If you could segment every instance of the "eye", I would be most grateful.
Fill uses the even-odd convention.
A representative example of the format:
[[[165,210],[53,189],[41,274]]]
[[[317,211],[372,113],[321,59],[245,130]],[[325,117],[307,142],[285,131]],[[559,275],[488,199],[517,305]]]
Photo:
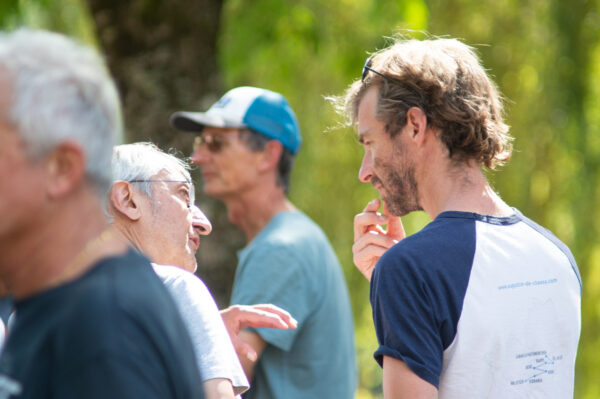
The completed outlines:
[[[186,203],[188,208],[192,207],[191,206],[190,196],[190,192],[189,189],[185,188],[183,188],[179,190],[179,193]]]

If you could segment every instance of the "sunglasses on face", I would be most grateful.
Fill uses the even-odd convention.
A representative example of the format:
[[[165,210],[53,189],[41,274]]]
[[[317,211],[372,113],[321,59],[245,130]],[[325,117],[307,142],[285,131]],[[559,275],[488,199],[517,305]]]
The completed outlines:
[[[193,148],[194,151],[198,150],[202,145],[206,145],[207,149],[212,153],[216,153],[220,152],[225,144],[225,140],[222,136],[217,134],[213,135],[205,134],[201,134],[200,136],[196,136],[194,141]]]
[[[211,134],[203,133],[195,137],[193,148],[194,151],[198,150],[202,145],[206,145],[207,149],[212,153],[218,153],[222,151],[224,147],[228,145],[229,141],[225,136],[235,134],[241,135],[247,132],[247,131],[243,129],[221,133]]]
[[[374,69],[370,67],[372,60],[370,56],[365,62],[364,66],[363,66],[361,78],[361,82],[365,82],[364,81],[369,72],[375,73],[376,74],[386,79],[386,80],[401,84],[403,83],[394,78],[375,70]]]

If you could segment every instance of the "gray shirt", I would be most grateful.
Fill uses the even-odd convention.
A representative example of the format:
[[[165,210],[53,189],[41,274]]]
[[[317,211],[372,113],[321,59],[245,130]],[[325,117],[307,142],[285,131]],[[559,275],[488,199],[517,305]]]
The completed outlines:
[[[173,298],[188,330],[194,347],[196,359],[204,381],[216,378],[225,378],[231,381],[236,395],[246,391],[249,385],[217,307],[215,301],[203,282],[193,274],[174,266],[152,264],[156,273],[165,285]]]

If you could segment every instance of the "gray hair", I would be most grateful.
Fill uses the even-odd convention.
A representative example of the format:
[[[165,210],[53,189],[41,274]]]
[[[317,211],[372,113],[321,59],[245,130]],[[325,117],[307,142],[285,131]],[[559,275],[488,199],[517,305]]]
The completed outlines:
[[[0,33],[0,74],[7,76],[10,87],[11,100],[7,115],[2,115],[16,127],[27,148],[29,157],[33,159],[41,157],[51,151],[62,142],[73,141],[82,147],[86,158],[86,175],[90,183],[99,195],[104,197],[111,184],[110,167],[112,147],[122,140],[122,123],[120,103],[116,88],[103,61],[95,51],[60,34],[23,28],[10,33]]]
[[[149,198],[152,198],[153,191],[152,190],[153,185],[147,180],[151,180],[163,170],[171,174],[181,174],[184,179],[190,181],[192,199],[191,202],[194,203],[194,189],[190,174],[190,165],[187,161],[182,160],[171,154],[165,152],[152,143],[148,142],[138,142],[140,143],[126,144],[114,146],[112,160],[112,182],[121,181],[130,181],[137,180],[141,182],[136,183],[135,189],[141,192]],[[110,210],[111,208],[110,201],[106,201],[104,210],[108,221],[112,223],[114,218]]]
[[[128,181],[137,180],[150,180],[162,171],[165,171],[171,174],[181,174],[184,179],[191,182],[190,169],[189,163],[161,150],[155,144],[148,142],[141,142],[139,143],[127,144],[116,146],[113,151],[112,164],[112,182],[120,180]],[[152,185],[148,182],[141,182],[135,187],[150,197],[152,196]]]

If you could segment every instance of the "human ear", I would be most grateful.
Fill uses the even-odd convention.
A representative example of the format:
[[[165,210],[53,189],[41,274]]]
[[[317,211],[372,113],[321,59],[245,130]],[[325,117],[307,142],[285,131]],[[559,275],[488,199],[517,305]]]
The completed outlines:
[[[126,181],[120,180],[113,183],[109,193],[109,200],[111,207],[110,207],[113,212],[117,212],[127,218],[133,221],[138,220],[141,216],[141,211],[137,201],[137,197],[130,183]]]
[[[266,144],[262,154],[261,160],[259,164],[259,171],[265,171],[276,168],[282,155],[283,149],[281,142],[274,140],[269,140]]]
[[[82,148],[78,144],[74,142],[67,141],[60,144],[46,157],[46,177],[45,181],[47,193],[50,198],[54,199],[63,197],[71,192],[83,182],[85,173],[85,155]]]
[[[417,142],[417,144],[421,144],[425,138],[425,134],[428,128],[427,123],[427,117],[425,113],[421,108],[415,107],[411,107],[407,112],[406,118],[407,120],[408,131],[411,138]]]

